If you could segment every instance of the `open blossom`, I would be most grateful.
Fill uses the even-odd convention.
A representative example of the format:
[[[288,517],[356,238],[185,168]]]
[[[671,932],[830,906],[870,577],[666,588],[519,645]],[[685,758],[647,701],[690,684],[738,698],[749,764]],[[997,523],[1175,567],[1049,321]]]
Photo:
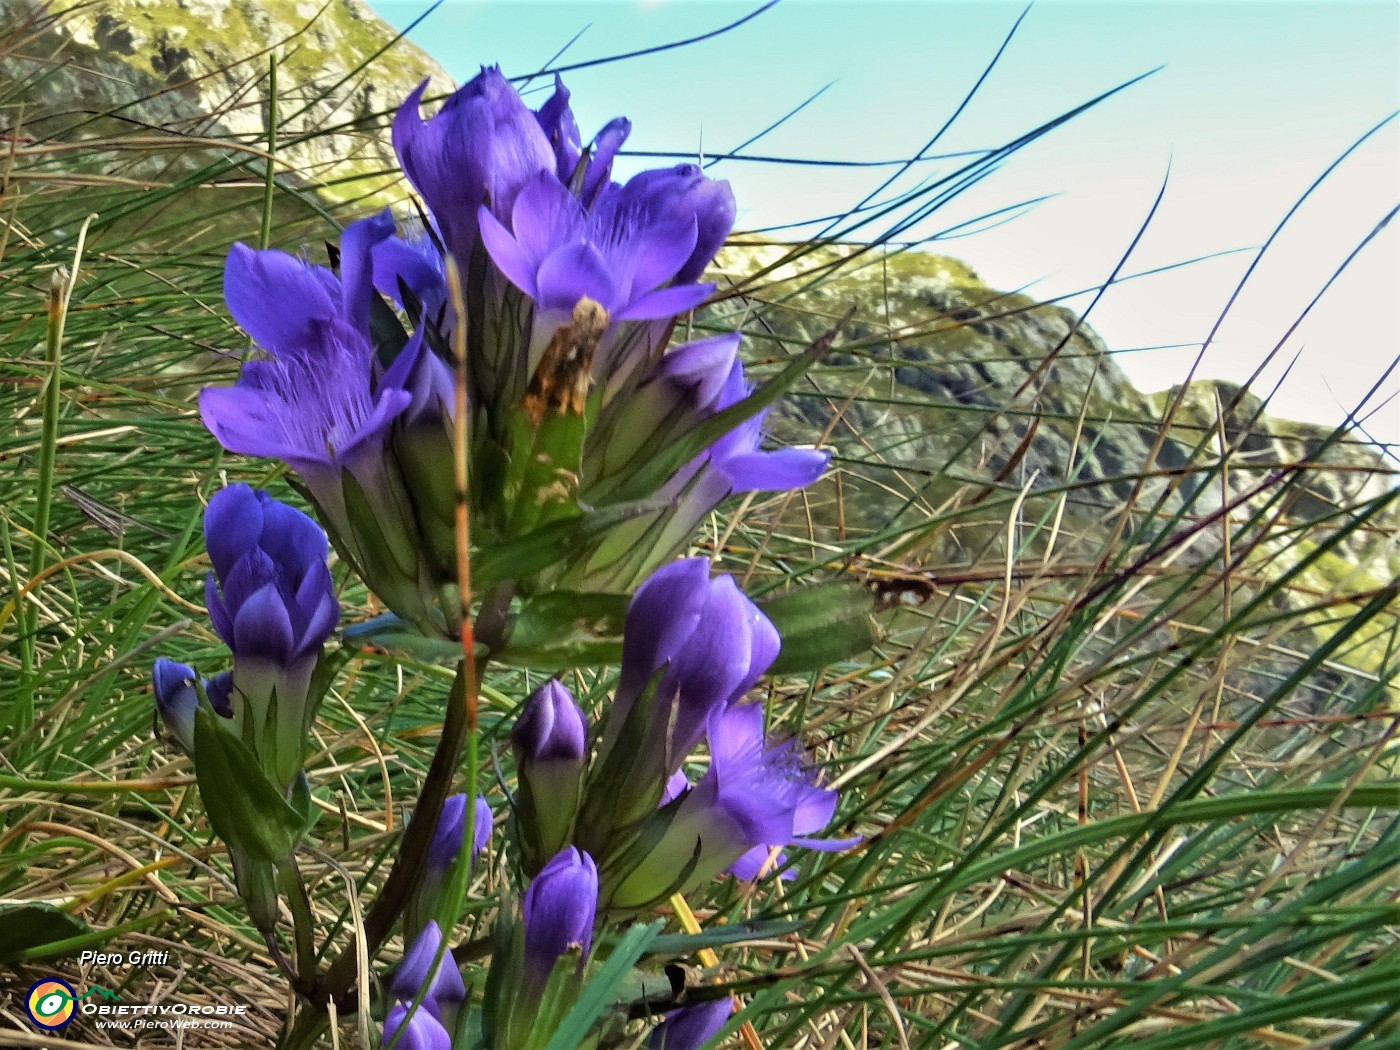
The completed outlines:
[[[649,702],[647,743],[640,765],[656,764],[660,780],[672,774],[703,735],[707,719],[744,695],[777,657],[781,641],[774,626],[726,574],[711,580],[707,559],[693,558],[676,561],[656,571],[637,591],[626,614],[620,681],[609,717],[605,748],[611,745],[634,704],[638,703],[657,672],[662,672]]]
[[[393,220],[385,213],[350,225],[342,238],[341,277],[276,250],[256,251],[240,244],[232,248],[225,270],[225,298],[232,315],[268,356],[247,362],[234,387],[207,387],[200,395],[200,411],[206,426],[230,452],[281,459],[295,468],[322,506],[338,507],[341,469],[370,477],[365,462],[381,456],[390,424],[412,401],[402,377],[409,363],[376,381],[369,325],[374,247],[393,233]]]
[[[711,765],[697,785],[682,795],[673,813],[656,818],[670,821],[658,844],[611,897],[616,907],[639,907],[665,892],[692,888],[738,863],[740,876],[754,877],[771,849],[790,844],[823,851],[843,850],[858,843],[859,839],[830,840],[810,837],[827,826],[835,812],[836,792],[819,787],[791,741],[770,745],[764,739],[762,705],[735,705],[713,715],[708,724]]]

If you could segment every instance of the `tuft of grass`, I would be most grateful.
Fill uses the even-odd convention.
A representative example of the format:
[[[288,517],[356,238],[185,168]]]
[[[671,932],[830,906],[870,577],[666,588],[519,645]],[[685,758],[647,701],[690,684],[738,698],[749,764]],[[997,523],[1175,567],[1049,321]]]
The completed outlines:
[[[720,965],[698,976],[737,994],[765,1047],[1350,1047],[1397,1039],[1393,992],[1400,980],[1394,869],[1400,857],[1395,573],[1351,569],[1395,534],[1395,492],[1387,481],[1317,504],[1330,448],[1357,440],[1341,431],[1273,463],[1244,449],[1262,420],[1148,403],[1126,418],[1087,384],[1050,410],[1034,395],[990,405],[941,404],[899,380],[900,369],[945,367],[977,353],[966,321],[934,308],[895,323],[888,309],[898,288],[932,280],[953,287],[982,322],[1009,324],[1053,308],[983,288],[965,268],[892,247],[901,228],[991,168],[989,160],[842,229],[863,242],[769,246],[733,277],[724,301],[697,324],[743,323],[756,374],[775,368],[856,300],[857,328],[794,401],[817,408],[782,420],[839,452],[832,476],[805,493],[746,499],[716,516],[697,544],[757,596],[797,581],[854,575],[892,598],[879,645],[862,658],[768,684],[764,698],[774,731],[801,733],[843,797],[834,831],[864,838],[843,855],[793,851],[782,878],[750,886],[721,881],[689,902],[707,931],[749,922],[760,935],[718,947]],[[0,968],[6,1023],[24,1028],[17,993],[51,972],[145,1003],[155,996],[250,1007],[232,1029],[202,1031],[185,1046],[272,1046],[285,1030],[287,992],[233,895],[230,870],[201,816],[188,762],[154,733],[148,669],[157,654],[217,670],[220,649],[202,614],[201,504],[217,485],[242,479],[295,499],[270,464],[222,458],[192,406],[201,385],[230,381],[247,346],[221,307],[221,258],[233,238],[312,248],[335,233],[325,201],[266,171],[267,134],[205,152],[202,167],[151,178],[149,162],[180,143],[145,130],[68,142],[59,135],[0,146],[0,897],[60,912],[62,934],[22,937]],[[451,672],[428,663],[361,652],[339,679],[317,725],[312,771],[319,848],[302,856],[321,939],[338,951],[384,873],[432,752]],[[984,451],[1006,443],[1006,423],[1054,428],[1075,452],[1059,478],[1029,478]],[[1085,472],[1095,448],[1124,427],[1146,428],[1153,444],[1186,450],[1179,468],[1133,463],[1111,480]],[[484,684],[483,755],[495,751],[531,676],[493,671]],[[508,872],[494,859],[477,874],[457,938],[472,946],[485,937]],[[82,948],[170,950],[172,965],[143,971],[77,964]],[[0,82],[8,126],[21,129],[39,74]],[[1041,378],[1095,348],[1076,336],[1028,367]],[[953,435],[938,453],[905,454],[933,419]],[[353,619],[377,610],[342,566],[343,599]],[[127,1045],[82,1017],[69,1032],[93,1045]],[[579,671],[575,691],[602,703],[609,676]],[[362,1045],[353,1019],[339,1026],[339,1046]],[[40,928],[6,902],[9,928]],[[487,790],[499,813],[505,784]]]

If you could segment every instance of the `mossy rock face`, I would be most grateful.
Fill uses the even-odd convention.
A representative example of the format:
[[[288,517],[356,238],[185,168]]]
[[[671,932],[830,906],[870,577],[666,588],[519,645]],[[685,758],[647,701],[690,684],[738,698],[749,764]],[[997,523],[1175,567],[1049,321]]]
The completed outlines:
[[[40,137],[89,139],[132,132],[133,124],[198,140],[166,154],[162,166],[146,163],[141,174],[157,177],[200,168],[212,156],[210,140],[229,140],[259,148],[265,144],[269,112],[268,52],[278,55],[279,172],[294,182],[311,185],[328,203],[379,195],[381,200],[401,198],[383,118],[422,80],[430,79],[430,94],[451,90],[452,82],[440,65],[415,46],[403,40],[361,0],[109,0],[54,13],[38,0],[0,0],[0,35],[15,43],[6,57],[5,80],[24,83],[25,113],[6,115]],[[358,68],[383,51],[367,70]],[[331,129],[304,142],[296,139]]]

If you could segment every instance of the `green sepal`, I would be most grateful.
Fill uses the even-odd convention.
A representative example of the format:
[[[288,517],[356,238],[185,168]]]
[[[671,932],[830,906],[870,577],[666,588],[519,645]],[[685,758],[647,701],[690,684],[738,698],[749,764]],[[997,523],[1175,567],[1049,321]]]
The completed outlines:
[[[643,500],[590,511],[573,518],[555,521],[542,526],[519,538],[485,548],[472,559],[472,580],[474,589],[483,592],[506,580],[523,580],[560,562],[583,547],[591,540],[624,522],[670,505],[668,500]]]
[[[389,368],[408,342],[409,336],[392,307],[388,304],[380,294],[376,293],[371,296],[369,320],[370,336],[379,364],[385,369]]]
[[[870,649],[880,638],[875,619],[875,596],[867,587],[855,581],[830,581],[793,590],[759,605],[777,629],[782,641],[780,653],[768,673],[777,674],[810,671],[853,657]]]
[[[270,863],[279,861],[290,855],[306,829],[306,816],[298,813],[266,775],[252,750],[240,739],[220,726],[220,717],[202,703],[195,713],[195,771],[202,801],[213,831],[232,851]]]
[[[549,669],[602,665],[617,662],[621,657],[623,627],[630,598],[624,594],[552,591],[538,594],[526,600],[514,616],[504,646],[493,658],[508,665],[526,668]]]
[[[525,409],[517,406],[506,424],[508,448],[503,494],[506,503],[510,508],[508,530],[511,535],[521,535],[539,526],[559,519],[577,516],[580,510],[578,497],[583,443],[587,428],[584,418],[578,413],[547,408],[536,426],[532,424]]]

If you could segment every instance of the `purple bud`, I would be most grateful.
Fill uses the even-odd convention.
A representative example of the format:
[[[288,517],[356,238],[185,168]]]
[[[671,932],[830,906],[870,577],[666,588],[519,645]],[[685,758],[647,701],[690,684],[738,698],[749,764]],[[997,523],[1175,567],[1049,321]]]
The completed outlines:
[[[465,834],[466,808],[466,796],[464,792],[446,798],[429,849],[427,863],[429,868],[438,872],[445,871],[453,862],[460,852]],[[490,807],[485,798],[479,796],[475,802],[473,861],[489,839],[492,826],[492,815]]]
[[[511,731],[511,740],[517,755],[517,761],[534,763],[559,761],[573,763],[581,761],[585,753],[587,732],[585,717],[567,687],[556,679],[550,679],[527,699],[520,717]]]
[[[648,1045],[653,1050],[698,1050],[721,1030],[732,1012],[733,1000],[727,996],[715,1000],[686,1007],[668,1013],[664,1021],[653,1029]]]
[[[389,988],[390,993],[395,999],[412,1002],[422,990],[425,994],[424,1006],[440,1019],[444,1008],[450,1009],[460,1005],[466,999],[466,988],[450,949],[445,950],[436,970],[430,977],[429,970],[442,944],[442,932],[436,921],[430,920],[416,938],[395,972]]]
[[[196,675],[192,667],[162,657],[155,661],[152,673],[155,702],[159,715],[187,755],[192,754],[194,747],[194,720],[199,701],[194,686]]]
[[[287,669],[316,657],[338,622],[339,608],[327,562],[328,547],[325,533],[305,514],[272,498],[268,493],[239,484],[222,489],[213,496],[205,513],[204,531],[213,569],[206,579],[206,598],[214,628],[237,659],[252,658]]]
[[[427,1001],[415,1012],[395,1045],[396,1050],[452,1050],[452,1040],[450,1035],[429,1009]],[[404,1005],[392,1007],[386,1018],[381,1046],[389,1046],[404,1023],[408,1010]]]
[[[592,857],[574,847],[568,847],[549,861],[529,885],[523,900],[525,970],[532,980],[540,984],[547,980],[557,960],[573,947],[581,949],[581,961],[590,951],[598,897],[598,872]]]

